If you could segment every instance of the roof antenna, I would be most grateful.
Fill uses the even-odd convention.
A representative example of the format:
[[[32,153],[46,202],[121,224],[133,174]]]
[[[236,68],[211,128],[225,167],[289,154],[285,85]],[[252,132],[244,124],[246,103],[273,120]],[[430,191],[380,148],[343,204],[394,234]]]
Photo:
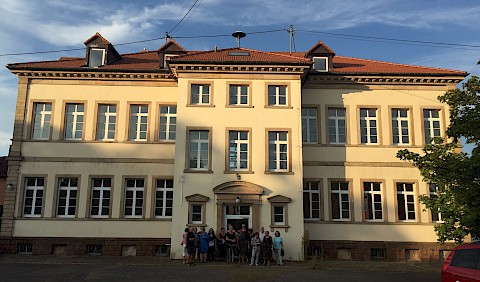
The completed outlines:
[[[236,32],[232,33],[232,36],[236,38],[237,46],[239,49],[240,47],[240,39],[245,37],[246,35],[247,34],[241,31],[234,31]]]
[[[172,38],[170,37],[168,32],[165,32],[165,43],[167,43],[169,38]]]

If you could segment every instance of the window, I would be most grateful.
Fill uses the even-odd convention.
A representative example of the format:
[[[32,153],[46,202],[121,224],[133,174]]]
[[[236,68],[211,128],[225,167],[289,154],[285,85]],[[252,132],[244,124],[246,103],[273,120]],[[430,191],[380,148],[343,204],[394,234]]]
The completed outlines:
[[[425,140],[425,144],[429,144],[432,143],[434,138],[437,137],[441,137],[440,121],[439,110],[435,109],[425,109],[427,110],[423,110],[424,120]]]
[[[268,105],[271,106],[286,106],[287,104],[287,86],[281,85],[269,85],[268,88]]]
[[[230,85],[229,88],[229,105],[236,105],[241,106],[249,105],[249,86],[247,85]]]
[[[328,58],[326,57],[313,57],[313,69],[317,71],[323,72],[327,72],[328,70]]]
[[[155,210],[155,217],[171,217],[173,208],[173,183],[174,183],[172,179],[156,179],[156,186],[155,195],[156,199]]]
[[[44,177],[30,177],[25,179],[25,193],[23,215],[25,217],[39,217],[41,216],[43,200],[44,184]]]
[[[350,210],[349,187],[349,182],[331,182],[331,205],[332,219],[334,220],[345,221],[350,220]]]
[[[288,162],[288,153],[289,155],[288,146],[288,132],[280,131],[269,131],[268,134],[268,170],[275,172],[284,172],[289,170]]]
[[[438,190],[438,186],[434,183],[430,183],[429,186],[429,196],[434,199],[438,198],[437,192]],[[430,210],[431,212],[431,218],[432,222],[440,222],[441,220],[441,215],[439,211],[437,210]]]
[[[329,135],[329,144],[346,144],[347,131],[346,130],[346,108],[328,108],[328,121],[329,129],[328,127]]]
[[[64,138],[67,140],[81,140],[83,136],[84,111],[84,104],[68,103],[66,105],[65,132],[64,133]]]
[[[76,213],[77,193],[78,178],[60,178],[59,181],[58,202],[57,209],[57,217],[74,217]]]
[[[277,205],[273,206],[274,210],[274,225],[284,225],[285,223],[285,217],[284,206],[275,206]]]
[[[110,141],[115,140],[116,126],[116,121],[117,113],[116,115],[117,106],[112,104],[101,104],[98,106],[97,129],[97,135],[96,139],[99,140]]]
[[[52,103],[34,103],[33,124],[32,139],[49,139],[50,136],[52,111]]]
[[[409,126],[408,113],[408,109],[392,109],[392,130],[393,144],[395,145],[410,144],[409,137]]]
[[[32,252],[32,244],[26,243],[22,243],[24,244],[18,244],[17,247],[17,253],[22,254],[31,254]]]
[[[318,143],[317,117],[317,109],[315,108],[303,108],[302,111],[302,142],[304,143],[308,143],[313,144]]]
[[[204,205],[198,204],[192,204],[191,207],[191,223],[196,224],[201,224],[202,222],[202,206]]]
[[[103,49],[99,49],[91,48],[89,51],[89,67],[95,68],[100,66],[104,65],[105,57],[105,50]]]
[[[321,183],[317,181],[304,181],[303,188],[303,203],[304,219],[320,219],[320,193],[319,188]]]
[[[193,105],[210,105],[210,85],[206,84],[191,84],[190,104]]]
[[[229,164],[228,166],[229,170],[248,170],[249,166],[249,131],[229,131]]]
[[[147,141],[148,131],[148,105],[130,105],[130,117],[129,136],[129,140],[134,141]]]
[[[125,200],[125,207],[124,214],[126,218],[135,218],[142,217],[143,211],[144,179],[126,179]]]
[[[360,122],[361,140],[361,144],[378,144],[377,120],[377,110],[372,108],[368,109],[362,108],[364,109],[360,109]]]
[[[463,268],[474,269],[478,269],[478,265],[480,257],[480,249],[475,249],[471,248],[473,249],[465,249],[455,250],[455,251],[454,255],[450,264],[450,266],[454,266]]]
[[[415,209],[415,195],[413,185],[412,183],[396,183],[397,193],[397,202],[398,220],[405,221],[410,221],[415,220],[416,216]]]
[[[193,130],[189,132],[189,147],[188,158],[189,162],[188,164],[188,168],[194,170],[209,170],[209,156],[210,150],[209,145],[210,147],[209,140],[209,130]]]
[[[169,65],[168,64],[170,60],[170,58],[175,57],[179,56],[178,55],[170,54],[164,54],[164,60],[163,65],[164,69],[169,69]]]
[[[159,122],[160,126],[159,131],[159,140],[162,141],[175,141],[176,137],[176,119],[177,107],[175,106],[160,106],[160,118]]]
[[[378,221],[383,219],[382,202],[381,183],[377,182],[363,182],[363,188],[364,192],[363,194],[364,200],[363,205],[364,203],[364,214],[365,220],[372,221]]]
[[[92,178],[92,192],[91,207],[90,214],[92,218],[108,218],[110,213],[110,202],[111,194],[112,182],[111,178]]]
[[[86,247],[86,253],[90,255],[101,255],[102,253],[102,245],[98,245],[88,244]]]

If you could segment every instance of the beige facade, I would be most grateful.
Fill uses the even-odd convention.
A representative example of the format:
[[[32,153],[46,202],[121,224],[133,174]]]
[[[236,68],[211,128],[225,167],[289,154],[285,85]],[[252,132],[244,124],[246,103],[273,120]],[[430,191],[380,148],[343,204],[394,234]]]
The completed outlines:
[[[304,246],[325,248],[326,257],[340,257],[338,249],[350,249],[353,258],[370,258],[366,245],[380,242],[397,244],[392,252],[430,248],[438,251],[431,214],[416,200],[419,195],[430,193],[429,185],[423,182],[416,168],[395,158],[398,149],[421,150],[428,134],[443,135],[448,123],[448,109],[435,98],[455,86],[466,74],[454,71],[418,68],[416,74],[402,72],[392,67],[395,74],[335,73],[334,53],[319,44],[303,57],[244,49],[234,51],[253,59],[238,62],[218,58],[230,50],[205,52],[209,59],[204,61],[197,52],[190,55],[177,44],[168,43],[156,53],[135,54],[156,59],[163,69],[140,70],[128,69],[129,60],[115,70],[72,67],[57,70],[10,66],[11,71],[20,78],[15,130],[9,161],[11,166],[7,180],[15,188],[6,192],[1,237],[17,239],[15,246],[3,246],[14,252],[29,251],[38,254],[48,254],[58,246],[67,248],[67,253],[80,254],[91,246],[104,245],[103,254],[120,255],[125,248],[136,247],[137,254],[151,255],[169,245],[171,258],[181,258],[181,235],[185,227],[213,228],[217,232],[228,224],[246,223],[250,228],[281,232],[285,243],[286,259],[299,260],[304,258]],[[315,56],[325,51],[331,63],[326,73],[312,70],[310,52]],[[180,55],[170,58],[169,69],[163,68],[164,54]],[[355,244],[363,246],[363,253],[357,256]],[[387,258],[400,259],[404,257],[395,253]],[[435,259],[434,255],[421,259]]]

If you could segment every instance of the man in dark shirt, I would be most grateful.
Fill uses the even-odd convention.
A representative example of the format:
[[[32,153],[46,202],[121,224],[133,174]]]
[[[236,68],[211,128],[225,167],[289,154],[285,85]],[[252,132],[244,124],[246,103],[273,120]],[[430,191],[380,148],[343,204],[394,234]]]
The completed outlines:
[[[186,249],[187,247],[188,260],[188,264],[191,265],[196,265],[194,264],[195,248],[195,240],[196,240],[193,228],[190,228],[190,230],[187,235],[187,244]]]

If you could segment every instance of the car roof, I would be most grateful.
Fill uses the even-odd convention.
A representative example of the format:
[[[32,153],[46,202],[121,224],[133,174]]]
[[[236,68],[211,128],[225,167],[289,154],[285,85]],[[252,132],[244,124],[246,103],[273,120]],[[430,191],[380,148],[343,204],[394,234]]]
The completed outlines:
[[[473,243],[468,243],[460,245],[455,248],[455,250],[470,249],[480,249],[480,242],[477,242]]]

